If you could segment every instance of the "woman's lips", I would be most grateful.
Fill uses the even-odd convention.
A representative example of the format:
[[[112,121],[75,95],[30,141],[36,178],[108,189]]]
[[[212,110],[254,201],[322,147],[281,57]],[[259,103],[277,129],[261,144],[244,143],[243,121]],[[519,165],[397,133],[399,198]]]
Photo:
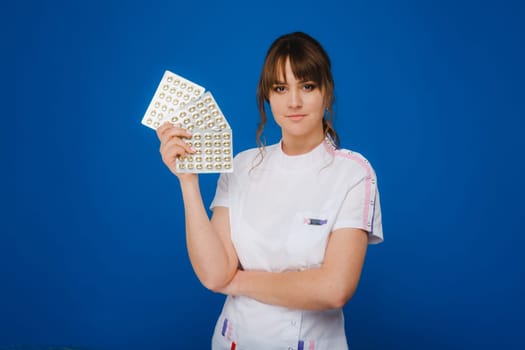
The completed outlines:
[[[295,114],[291,115],[287,115],[286,118],[294,121],[298,121],[303,119],[306,115],[304,114]]]

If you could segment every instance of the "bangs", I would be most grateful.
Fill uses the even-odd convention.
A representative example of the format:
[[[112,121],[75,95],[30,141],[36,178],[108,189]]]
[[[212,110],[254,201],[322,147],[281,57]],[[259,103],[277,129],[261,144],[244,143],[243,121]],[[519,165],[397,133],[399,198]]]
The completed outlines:
[[[323,85],[323,81],[321,73],[322,70],[305,50],[287,50],[287,51],[275,57],[276,61],[273,67],[276,67],[269,77],[272,80],[268,82],[272,85],[278,82],[286,82],[285,75],[285,68],[286,62],[289,58],[291,69],[295,78],[299,81],[312,81],[319,85],[322,89]]]

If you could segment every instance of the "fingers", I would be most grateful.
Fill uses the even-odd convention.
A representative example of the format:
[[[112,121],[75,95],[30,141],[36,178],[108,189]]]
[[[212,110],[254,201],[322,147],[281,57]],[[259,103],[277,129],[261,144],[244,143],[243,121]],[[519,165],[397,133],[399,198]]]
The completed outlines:
[[[164,163],[174,172],[176,162],[178,158],[186,156],[186,154],[192,154],[196,151],[188,145],[183,139],[190,139],[192,135],[186,130],[178,126],[175,126],[169,123],[165,123],[157,129],[157,135],[161,143],[160,146],[160,152]]]
[[[158,128],[157,128],[156,132],[159,139],[162,142],[169,138],[173,137],[186,138],[191,138],[191,133],[184,129],[179,126],[175,126],[169,122],[165,122],[165,123]]]
[[[160,152],[161,154],[168,153],[173,153],[175,152],[177,156],[185,156],[186,153],[192,154],[196,151],[191,147],[183,140],[180,137],[176,136],[169,137],[169,135],[161,139]]]
[[[188,131],[178,126],[175,126],[167,122],[157,129],[157,135],[161,143],[161,153],[163,148],[168,145],[174,143],[181,147],[188,153],[194,153],[193,149],[186,144],[182,139],[189,139],[193,136]]]
[[[175,166],[177,161],[180,157],[184,157],[187,153],[185,149],[174,143],[169,143],[171,144],[166,145],[161,148],[161,156],[162,160],[168,168],[173,169],[175,169]]]

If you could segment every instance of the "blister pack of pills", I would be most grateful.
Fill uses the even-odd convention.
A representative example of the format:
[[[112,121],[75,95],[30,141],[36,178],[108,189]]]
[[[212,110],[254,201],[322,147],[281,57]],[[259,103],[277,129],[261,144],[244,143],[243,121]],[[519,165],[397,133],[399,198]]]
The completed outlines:
[[[191,140],[185,140],[187,144],[195,149],[195,153],[177,159],[177,171],[183,173],[220,173],[233,171],[233,154],[232,131],[228,122],[210,91],[206,92],[203,87],[169,71],[166,71],[142,120],[142,124],[155,130],[166,121],[184,128],[192,134]]]
[[[166,121],[168,116],[183,107],[190,102],[194,101],[204,94],[205,89],[201,86],[169,71],[165,72],[147,109],[142,120],[142,124],[155,130]]]

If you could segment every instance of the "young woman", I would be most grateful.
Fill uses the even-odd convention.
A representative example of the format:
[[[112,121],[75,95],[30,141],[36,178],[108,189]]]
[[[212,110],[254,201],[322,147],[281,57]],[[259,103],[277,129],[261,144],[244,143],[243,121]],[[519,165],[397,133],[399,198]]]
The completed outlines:
[[[191,133],[167,123],[157,130],[163,162],[179,179],[185,207],[187,247],[194,271],[205,287],[228,296],[217,323],[212,341],[212,350],[249,349],[339,350],[348,348],[345,332],[342,308],[356,291],[368,244],[383,241],[380,206],[375,173],[368,161],[358,153],[338,148],[338,137],[331,123],[334,88],[330,59],[317,41],[305,33],[295,32],[277,38],[267,52],[258,86],[257,95],[261,121],[257,134],[259,147],[242,152],[234,158],[234,172],[220,176],[215,197],[211,205],[213,213],[210,221],[204,206],[196,174],[181,174],[174,171],[177,158],[194,152],[183,140],[191,138]],[[282,137],[279,143],[267,147],[259,140],[267,118],[265,111],[266,102],[270,106],[273,117],[281,129]]]

